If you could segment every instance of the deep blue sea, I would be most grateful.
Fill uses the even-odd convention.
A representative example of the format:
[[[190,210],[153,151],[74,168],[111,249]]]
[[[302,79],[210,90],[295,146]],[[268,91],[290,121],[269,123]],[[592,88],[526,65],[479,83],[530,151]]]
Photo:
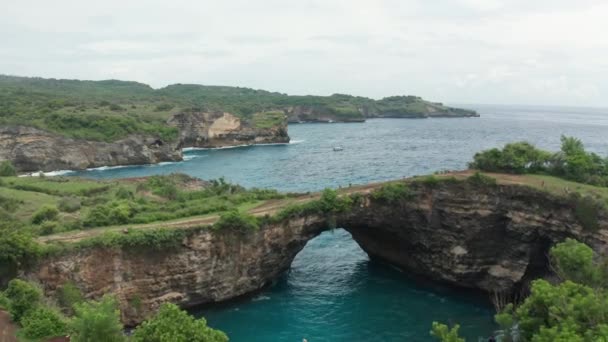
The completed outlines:
[[[264,187],[303,192],[430,173],[441,170],[463,169],[477,151],[514,141],[525,140],[547,149],[558,150],[561,134],[575,136],[582,139],[587,149],[608,156],[608,109],[500,106],[470,106],[466,107],[478,110],[482,118],[434,119],[373,119],[364,123],[304,124],[289,125],[292,144],[189,151],[185,153],[186,161],[158,165],[99,169],[73,173],[71,175],[100,178],[130,177],[181,172],[205,179],[223,178],[250,187]],[[388,265],[371,262],[346,231],[338,229],[321,235],[310,242],[296,258],[290,271],[269,288],[249,298],[214,307],[192,310],[196,314],[205,316],[211,326],[226,331],[233,342],[300,341],[305,338],[310,342],[333,341],[431,341],[429,331],[432,320],[459,323],[469,342],[490,334],[495,327],[492,322],[493,310],[486,299],[411,278]],[[337,146],[344,148],[339,153],[332,150]]]

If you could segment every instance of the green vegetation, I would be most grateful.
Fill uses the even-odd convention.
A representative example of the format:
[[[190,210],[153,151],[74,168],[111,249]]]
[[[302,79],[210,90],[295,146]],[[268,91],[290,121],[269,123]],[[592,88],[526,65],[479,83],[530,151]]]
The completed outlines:
[[[472,184],[477,186],[486,187],[490,187],[495,186],[497,185],[497,181],[496,179],[483,174],[479,172],[475,172],[473,175],[467,178],[467,181]]]
[[[560,280],[556,283],[551,283],[543,279],[533,280],[530,294],[520,305],[508,304],[494,319],[502,327],[501,340],[505,341],[562,342],[604,341],[608,340],[608,276],[606,260],[595,255],[592,249],[586,245],[571,239],[553,246],[550,253],[553,266]],[[447,326],[434,322],[431,334],[441,341],[465,341],[457,336],[458,329],[449,330]]]
[[[46,338],[61,336],[65,336],[68,329],[68,324],[66,319],[56,310],[43,306],[38,306],[28,313],[21,321],[22,330],[18,333],[29,340],[43,340]]]
[[[4,295],[9,300],[9,312],[13,321],[20,322],[26,314],[34,309],[39,305],[42,298],[42,291],[37,287],[25,281],[18,279],[12,279],[9,283]]]
[[[105,342],[114,342],[125,341],[126,337],[123,334],[123,326],[120,322],[120,312],[117,308],[116,301],[111,297],[105,296],[99,301],[92,301],[81,303],[74,306],[75,315],[70,324],[71,336],[71,341],[78,342],[88,342],[92,341]]]
[[[389,183],[384,185],[372,193],[372,198],[375,200],[382,201],[388,203],[393,203],[398,202],[405,199],[411,198],[413,194],[407,185],[408,184],[402,183]]]
[[[179,341],[201,341],[217,342],[228,341],[227,337],[223,332],[208,327],[204,318],[196,319],[172,304],[163,304],[156,315],[139,326],[130,338],[124,335],[124,328],[120,321],[120,314],[115,299],[109,296],[104,296],[100,301],[84,301],[80,292],[72,283],[67,283],[63,286],[59,295],[59,303],[71,309],[64,311],[68,317],[53,307],[52,298],[43,299],[41,290],[37,285],[18,279],[13,279],[6,290],[0,293],[0,307],[8,309],[14,322],[18,323],[21,328],[18,333],[19,340],[36,341],[44,341],[49,338],[70,335],[71,341],[84,342],[156,341],[160,342]]]
[[[5,177],[16,176],[17,174],[16,170],[10,161],[4,161],[0,162],[0,177]]]
[[[561,136],[561,152],[553,153],[541,150],[526,142],[508,143],[502,150],[495,148],[475,154],[473,162],[469,166],[475,169],[491,172],[500,172],[522,174],[526,173],[537,174],[547,174],[582,183],[606,187],[608,186],[608,159],[601,157],[594,153],[586,152],[582,142],[578,139],[571,137]]]
[[[204,318],[196,319],[180,309],[174,304],[163,304],[155,316],[138,326],[132,337],[132,341],[137,342],[227,342],[228,338],[223,332],[208,327]]]
[[[94,81],[63,80],[4,76],[0,75],[0,125],[16,124],[31,126],[51,131],[69,137],[103,141],[112,141],[123,138],[130,134],[150,134],[167,141],[177,139],[177,129],[165,123],[174,113],[200,111],[220,111],[233,113],[256,128],[271,128],[286,121],[285,110],[295,106],[305,106],[310,114],[305,120],[313,120],[322,115],[331,117],[337,120],[363,120],[366,116],[421,117],[428,115],[471,115],[471,111],[447,107],[441,104],[428,102],[414,96],[395,96],[376,101],[369,98],[337,94],[329,96],[291,96],[281,93],[237,87],[210,86],[177,84],[156,90],[145,84],[113,80]]]
[[[214,229],[232,229],[245,231],[256,230],[259,228],[259,224],[257,218],[247,213],[243,213],[233,210],[222,214],[217,222],[213,226]]]

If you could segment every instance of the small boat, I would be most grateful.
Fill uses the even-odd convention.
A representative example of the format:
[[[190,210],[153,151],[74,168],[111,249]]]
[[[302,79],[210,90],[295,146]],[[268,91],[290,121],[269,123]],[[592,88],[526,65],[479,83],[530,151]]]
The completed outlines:
[[[343,151],[343,148],[339,146],[337,146],[333,148],[333,151]]]

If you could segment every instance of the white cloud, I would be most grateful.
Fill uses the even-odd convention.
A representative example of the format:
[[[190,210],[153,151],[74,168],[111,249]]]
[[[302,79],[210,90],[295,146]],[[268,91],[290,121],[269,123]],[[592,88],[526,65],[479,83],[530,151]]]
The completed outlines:
[[[378,0],[302,0],[298,1],[270,0],[261,1],[235,0],[216,1],[108,0],[95,2],[68,0],[0,0],[0,73],[87,79],[120,78],[145,82],[157,87],[179,82],[248,86],[291,93],[328,94],[338,92],[378,97],[396,94],[416,94],[441,102],[566,104],[608,105],[601,95],[608,92],[608,42],[603,35],[608,29],[608,4],[600,0],[508,0]]]

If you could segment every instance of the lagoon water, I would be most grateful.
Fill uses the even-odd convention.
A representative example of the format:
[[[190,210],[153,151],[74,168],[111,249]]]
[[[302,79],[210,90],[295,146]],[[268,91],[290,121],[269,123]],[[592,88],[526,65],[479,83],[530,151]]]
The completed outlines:
[[[491,106],[466,106],[480,111],[481,118],[407,120],[403,119],[376,119],[361,123],[339,124],[299,124],[288,127],[293,143],[286,145],[256,146],[226,149],[187,151],[185,162],[73,172],[71,175],[99,178],[133,177],[181,172],[205,179],[224,177],[230,181],[250,187],[267,187],[287,191],[314,191],[329,187],[345,186],[430,173],[440,170],[465,168],[476,151],[524,139],[546,149],[558,150],[560,134],[576,136],[582,139],[588,149],[604,156],[608,155],[608,109]],[[301,341],[305,337],[309,342],[332,341],[432,341],[428,333],[432,320],[460,323],[462,332],[472,341],[490,334],[495,327],[492,322],[493,310],[486,299],[410,278],[387,265],[371,262],[346,231],[340,229],[320,235],[310,242],[296,258],[290,271],[269,288],[254,296],[211,308],[192,310],[196,314],[205,316],[211,326],[224,330],[234,342]],[[333,152],[335,146],[343,147],[343,151]]]

